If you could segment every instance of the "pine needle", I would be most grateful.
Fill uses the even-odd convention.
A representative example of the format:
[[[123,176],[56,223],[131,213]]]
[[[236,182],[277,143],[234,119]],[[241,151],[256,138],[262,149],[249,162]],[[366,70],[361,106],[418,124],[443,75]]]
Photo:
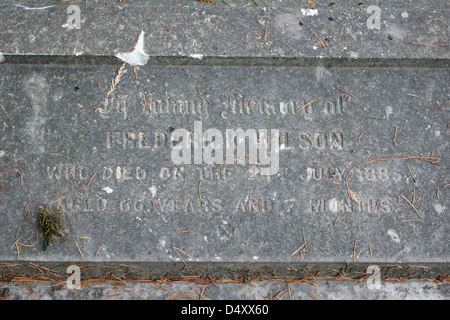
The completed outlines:
[[[49,155],[57,156],[62,157],[66,159],[70,159],[70,158],[64,155],[56,153],[49,153]]]
[[[345,182],[348,194],[348,195],[352,200],[357,201],[357,197],[355,193],[351,190],[349,186],[348,179],[352,171],[359,166],[368,164],[373,162],[382,161],[391,161],[406,160],[413,159],[422,160],[434,164],[439,165],[440,159],[433,156],[427,157],[416,156],[404,155],[379,155],[366,160],[355,165],[349,170],[345,178]]]
[[[2,105],[0,103],[0,107],[9,120],[13,120],[11,118],[6,111]]]

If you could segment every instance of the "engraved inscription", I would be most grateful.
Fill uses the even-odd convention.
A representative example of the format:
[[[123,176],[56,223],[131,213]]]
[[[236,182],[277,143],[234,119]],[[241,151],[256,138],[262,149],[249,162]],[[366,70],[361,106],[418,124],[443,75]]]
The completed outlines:
[[[344,136],[342,132],[334,132],[328,133],[322,132],[318,132],[313,134],[309,133],[301,133],[299,136],[299,145],[300,149],[304,150],[308,150],[312,149],[321,150],[327,149],[334,150],[344,150]]]
[[[179,115],[184,116],[191,115],[189,116],[199,115],[204,117],[208,117],[209,113],[209,107],[208,103],[204,100],[193,101],[193,100],[174,99],[170,98],[160,99],[155,99],[151,98],[146,99],[146,106],[144,103],[143,108],[144,114],[150,116],[154,115],[158,116],[169,115]]]
[[[221,199],[216,199],[210,200],[202,198],[201,201],[197,199],[193,199],[189,197],[181,197],[175,198],[162,198],[158,199],[153,202],[155,209],[162,213],[169,212],[206,212],[204,213],[213,212],[218,212],[223,210],[224,206],[224,201]]]
[[[261,178],[259,167],[254,164],[242,170],[236,167],[227,165],[224,161],[223,165],[217,166],[193,167],[176,166],[166,167],[160,167],[154,174],[147,166],[128,166],[125,164],[120,164],[112,166],[103,166],[98,172],[89,167],[69,164],[62,164],[46,167],[46,174],[48,179],[54,181],[76,179],[80,181],[85,181],[91,178],[94,173],[104,181],[128,181],[145,180],[151,175],[164,181],[171,180],[175,181],[186,180],[196,180],[226,182],[237,175],[252,181]],[[281,168],[279,174],[286,177],[298,177],[301,181],[310,182],[318,182],[323,180],[332,179],[337,182],[343,182],[349,168],[337,167],[327,167],[326,166],[309,166],[303,169],[291,168]],[[361,182],[365,181],[380,182],[388,181],[399,182],[405,177],[401,174],[393,171],[386,167],[362,167],[361,169],[353,171],[352,179]]]
[[[176,145],[181,141],[171,139],[170,133],[165,132],[162,130],[157,130],[152,132],[146,131],[112,131],[106,133],[106,148],[111,149],[116,148],[133,150],[134,149],[143,149],[156,150],[164,147],[168,148],[172,145]],[[298,147],[302,150],[324,150],[339,151],[344,150],[344,133],[340,132],[317,132],[313,133],[303,132],[298,134],[297,145],[296,144],[295,134],[292,134],[294,138],[290,138],[291,134],[286,131],[279,131],[279,150],[293,151]],[[260,135],[254,130],[249,129],[245,131],[238,129],[235,135],[226,140],[226,147],[230,147],[231,142],[236,149],[244,139],[253,136],[259,142],[257,146],[260,148],[260,144],[261,139]],[[189,135],[194,136],[194,131],[186,131]],[[204,146],[207,146],[207,142],[203,141]],[[238,159],[242,163],[245,159]]]
[[[46,167],[47,177],[48,175],[49,180],[57,180],[66,179],[66,180],[75,178],[80,180],[89,179],[92,174],[89,167],[72,165],[61,165],[51,167]]]
[[[248,97],[241,93],[237,93],[230,97],[228,95],[224,95],[226,101],[222,103],[224,109],[221,114],[222,118],[228,118],[232,116],[259,115],[278,115],[282,116],[289,115],[300,115],[304,117],[304,119],[309,120],[315,115],[316,110],[322,111],[326,114],[335,115],[346,113],[348,100],[341,95],[334,100],[330,101],[303,100],[295,101],[276,101],[264,99],[259,99],[256,97]]]
[[[127,167],[118,165],[113,167],[103,167],[102,176],[101,176],[103,180],[108,180],[112,179],[119,180],[143,180],[147,177],[148,173],[148,169],[144,167]]]
[[[277,102],[266,100],[262,100],[245,97],[243,94],[238,93],[231,99],[227,96],[225,96],[226,100],[223,104],[224,109],[220,115],[225,118],[236,115],[250,115],[254,114],[265,115],[286,115],[290,114],[292,115],[296,114],[299,109],[308,102],[281,101]],[[314,103],[310,103],[298,113],[301,114],[307,119],[311,118],[314,111]]]
[[[201,200],[195,199],[188,197],[178,197],[160,198],[153,200],[142,198],[133,199],[127,198],[118,200],[114,199],[108,199],[98,196],[94,196],[90,197],[89,201],[86,201],[86,193],[72,199],[64,199],[58,202],[57,207],[67,212],[117,212],[166,213],[210,213],[219,212],[224,209],[224,201],[221,199],[214,199],[210,200],[205,198]]]
[[[381,212],[385,213],[392,212],[392,205],[391,207],[392,200],[388,199],[368,199],[359,202],[355,202],[349,199],[310,199],[309,202],[309,208],[310,212],[317,213],[323,213],[330,212],[334,213],[345,212],[350,213],[354,212],[359,213],[370,213]]]
[[[235,212],[269,212],[273,210],[274,208],[274,201],[268,198],[260,199],[259,200],[248,196],[247,198],[243,199],[242,198],[238,200],[235,208]]]
[[[221,166],[223,167],[211,167],[197,168],[197,172],[200,180],[224,181],[228,180],[233,173],[233,169],[230,167]]]
[[[107,116],[111,114],[120,114],[122,115],[124,120],[128,119],[127,118],[128,108],[127,96],[116,96],[112,95],[111,97],[107,98],[104,99],[103,103],[99,107],[95,109],[95,112],[100,114],[102,116]]]
[[[335,115],[339,115],[345,113],[347,108],[347,100],[345,100],[343,96],[339,96],[335,101],[332,101],[326,102],[325,106],[324,111],[326,114]]]
[[[170,180],[168,179],[177,180],[182,179],[183,181],[186,177],[185,176],[185,168],[183,167],[178,167],[174,166],[176,167],[163,167],[160,169],[159,176],[162,180]]]
[[[113,148],[134,149],[152,149],[152,150],[160,148],[164,146],[168,146],[168,138],[166,133],[162,131],[146,132],[141,131],[137,132],[132,131],[126,132],[119,132],[107,132],[106,141],[106,147],[109,149]]]
[[[345,168],[330,168],[320,166],[316,167],[307,167],[300,175],[301,180],[308,181],[318,181],[326,179],[332,178],[337,181],[344,181],[346,175],[349,169]],[[364,168],[360,170],[353,171],[354,176],[353,179],[358,179],[358,181],[386,181],[391,180],[397,182],[402,179],[402,175],[395,172],[391,172],[388,167],[384,167],[366,168],[362,167]],[[286,175],[293,174],[289,168],[286,168],[284,174]]]

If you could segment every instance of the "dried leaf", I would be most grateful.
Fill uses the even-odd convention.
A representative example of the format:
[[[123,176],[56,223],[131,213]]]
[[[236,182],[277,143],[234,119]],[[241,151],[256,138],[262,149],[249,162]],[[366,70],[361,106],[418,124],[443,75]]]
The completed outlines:
[[[358,202],[358,200],[355,193],[349,189],[348,190],[348,194],[351,199],[357,202]]]

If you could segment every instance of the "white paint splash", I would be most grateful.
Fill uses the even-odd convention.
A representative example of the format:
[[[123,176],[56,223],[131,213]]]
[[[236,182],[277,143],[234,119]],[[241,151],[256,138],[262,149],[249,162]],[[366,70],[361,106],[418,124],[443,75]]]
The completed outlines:
[[[386,119],[389,120],[389,115],[393,114],[393,107],[391,106],[387,106],[386,109]]]
[[[26,10],[44,10],[50,8],[55,7],[55,5],[42,7],[28,7],[20,5],[16,5],[16,7],[20,7],[25,9]]]
[[[152,198],[153,197],[155,196],[157,192],[157,189],[153,184],[149,189],[152,194]]]
[[[391,229],[390,228],[387,232],[388,234],[394,242],[400,242],[400,239],[398,235],[395,230]]]
[[[190,54],[189,57],[200,60],[202,60],[204,56],[203,54]]]
[[[100,190],[104,191],[109,194],[113,192],[113,189],[109,187],[105,187]]]
[[[434,208],[437,213],[440,214],[443,212],[444,212],[445,207],[438,203],[439,204],[435,204]]]
[[[145,53],[144,48],[144,38],[145,32],[141,30],[141,33],[135,46],[133,51],[131,52],[120,52],[114,55],[118,58],[127,63],[131,65],[139,65],[139,66],[147,64],[149,59],[150,59],[150,56]]]
[[[301,9],[302,15],[309,16],[317,16],[318,14],[318,10],[316,9]]]

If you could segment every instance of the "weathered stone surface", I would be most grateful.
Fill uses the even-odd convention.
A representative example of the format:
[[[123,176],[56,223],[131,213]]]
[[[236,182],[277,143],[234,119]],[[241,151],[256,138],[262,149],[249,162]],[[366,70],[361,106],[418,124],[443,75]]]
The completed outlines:
[[[80,4],[80,28],[69,29],[67,23],[71,13],[67,13],[68,6],[43,1],[30,7],[28,0],[20,4],[4,4],[0,6],[0,27],[3,31],[0,40],[0,54],[27,57],[23,60],[33,61],[29,55],[46,56],[63,56],[81,59],[94,56],[109,57],[132,46],[140,33],[144,30],[146,37],[145,49],[149,56],[163,58],[205,57],[231,61],[237,58],[287,58],[294,60],[309,58],[374,59],[399,59],[398,63],[406,63],[410,59],[449,59],[449,47],[431,47],[409,44],[410,42],[426,44],[445,44],[448,25],[444,22],[449,10],[444,2],[432,2],[414,3],[394,1],[371,2],[365,6],[358,6],[357,2],[332,6],[318,5],[315,11],[308,11],[305,5],[299,6],[298,2],[273,1],[244,7],[238,5],[231,7],[218,0],[215,5],[205,4],[193,5],[193,1],[180,1],[180,5],[165,0],[166,6],[153,6],[137,1],[128,1],[120,4],[110,1],[106,7],[104,1]],[[373,11],[368,12],[368,5],[380,5],[380,27],[368,30],[368,22],[372,23]],[[257,35],[264,36],[266,28],[267,34],[265,41]],[[322,40],[324,49],[315,34]],[[299,17],[304,24],[300,25]]]
[[[290,256],[303,242],[302,228],[309,244],[305,258],[309,261],[343,261],[352,259],[353,241],[357,241],[360,261],[447,261],[448,196],[444,187],[447,182],[448,117],[444,108],[426,108],[446,98],[446,87],[439,84],[449,78],[446,70],[414,69],[364,69],[330,68],[142,67],[137,69],[138,79],[130,66],[125,68],[114,93],[105,98],[118,66],[67,67],[63,66],[50,67],[2,65],[3,104],[12,120],[2,117],[2,169],[18,169],[23,177],[23,184],[14,172],[2,173],[1,180],[9,189],[2,190],[1,210],[4,214],[2,242],[10,243],[27,205],[33,214],[21,227],[21,236],[36,232],[36,208],[58,199],[56,195],[68,197],[55,203],[64,212],[71,239],[82,245],[85,259],[104,260],[169,261],[179,259],[171,246],[179,248],[200,261],[299,261],[300,255]],[[273,176],[263,176],[258,172],[262,166],[232,164],[234,158],[221,165],[175,165],[171,159],[171,130],[181,128],[193,131],[195,121],[202,120],[203,132],[213,127],[225,133],[225,129],[280,129],[279,172]],[[374,156],[398,154],[427,157],[432,153],[441,159],[440,166],[417,160],[376,162],[356,168],[349,177],[349,185],[361,201],[355,202],[348,197],[344,181],[350,167]],[[70,260],[81,258],[72,242],[68,241],[42,252],[40,246],[26,249],[26,258],[36,260]],[[398,195],[405,189],[404,195],[412,201],[413,187],[410,169],[423,195],[416,189],[416,207],[424,199],[420,212],[424,222],[402,220],[419,219],[412,207]],[[16,252],[3,245],[2,259],[14,259]],[[296,113],[306,103],[316,99],[313,103]],[[425,97],[427,103],[409,94]],[[167,114],[160,108],[173,107]],[[102,105],[93,110],[88,110],[102,101]],[[351,96],[334,88],[344,88]],[[441,191],[439,199],[436,194],[438,187]],[[198,89],[205,103],[198,97]],[[393,141],[396,129],[396,147]],[[142,93],[146,96],[146,109]]]
[[[441,43],[447,27],[432,19],[436,9],[420,10],[394,7],[389,14],[383,9],[381,30],[367,30],[365,8],[324,7],[317,16],[304,17],[305,27],[297,25],[302,8],[242,8],[223,6],[113,6],[99,10],[99,4],[81,12],[85,19],[81,30],[64,30],[67,5],[35,10],[9,5],[2,5],[0,49],[6,59],[0,66],[0,102],[2,106],[0,128],[0,173],[0,211],[2,215],[0,238],[0,261],[17,260],[14,238],[34,247],[20,247],[28,261],[162,262],[189,261],[214,262],[342,262],[449,263],[448,234],[448,147],[449,139],[448,122],[448,47],[409,46],[408,41]],[[178,129],[194,130],[195,121],[201,121],[203,130],[216,129],[225,134],[226,129],[278,129],[280,133],[279,168],[274,176],[262,176],[262,164],[249,164],[251,157],[223,158],[224,164],[175,164],[171,157],[173,132]],[[69,240],[55,242],[44,252],[37,224],[39,206],[52,204],[63,211]],[[148,66],[127,66],[118,74],[121,63],[114,54],[133,45],[141,31],[145,32],[145,52],[151,56]],[[399,155],[440,158],[439,165],[416,159],[371,162],[354,168],[347,178],[350,189],[357,194],[358,203],[348,196],[345,179],[352,167],[374,156]],[[323,50],[313,33],[331,39]],[[47,64],[60,56],[68,57],[64,64]],[[306,241],[308,245],[302,257],[296,250]],[[253,33],[263,34],[266,26],[269,31],[265,42]],[[191,58],[183,60],[193,54],[204,54],[203,60]],[[338,57],[351,58],[356,64],[343,63]],[[29,32],[30,26],[42,26],[36,33]],[[232,163],[238,158],[245,159],[245,165]],[[83,64],[82,57],[91,57],[90,64]],[[330,64],[313,60],[324,56]],[[120,13],[120,23],[110,18]],[[298,58],[305,58],[301,64],[291,62]],[[418,21],[435,26],[428,29]],[[262,59],[277,57],[277,62]],[[342,23],[347,23],[340,37]],[[111,81],[117,81],[112,92]],[[401,18],[405,10],[409,18]]]

